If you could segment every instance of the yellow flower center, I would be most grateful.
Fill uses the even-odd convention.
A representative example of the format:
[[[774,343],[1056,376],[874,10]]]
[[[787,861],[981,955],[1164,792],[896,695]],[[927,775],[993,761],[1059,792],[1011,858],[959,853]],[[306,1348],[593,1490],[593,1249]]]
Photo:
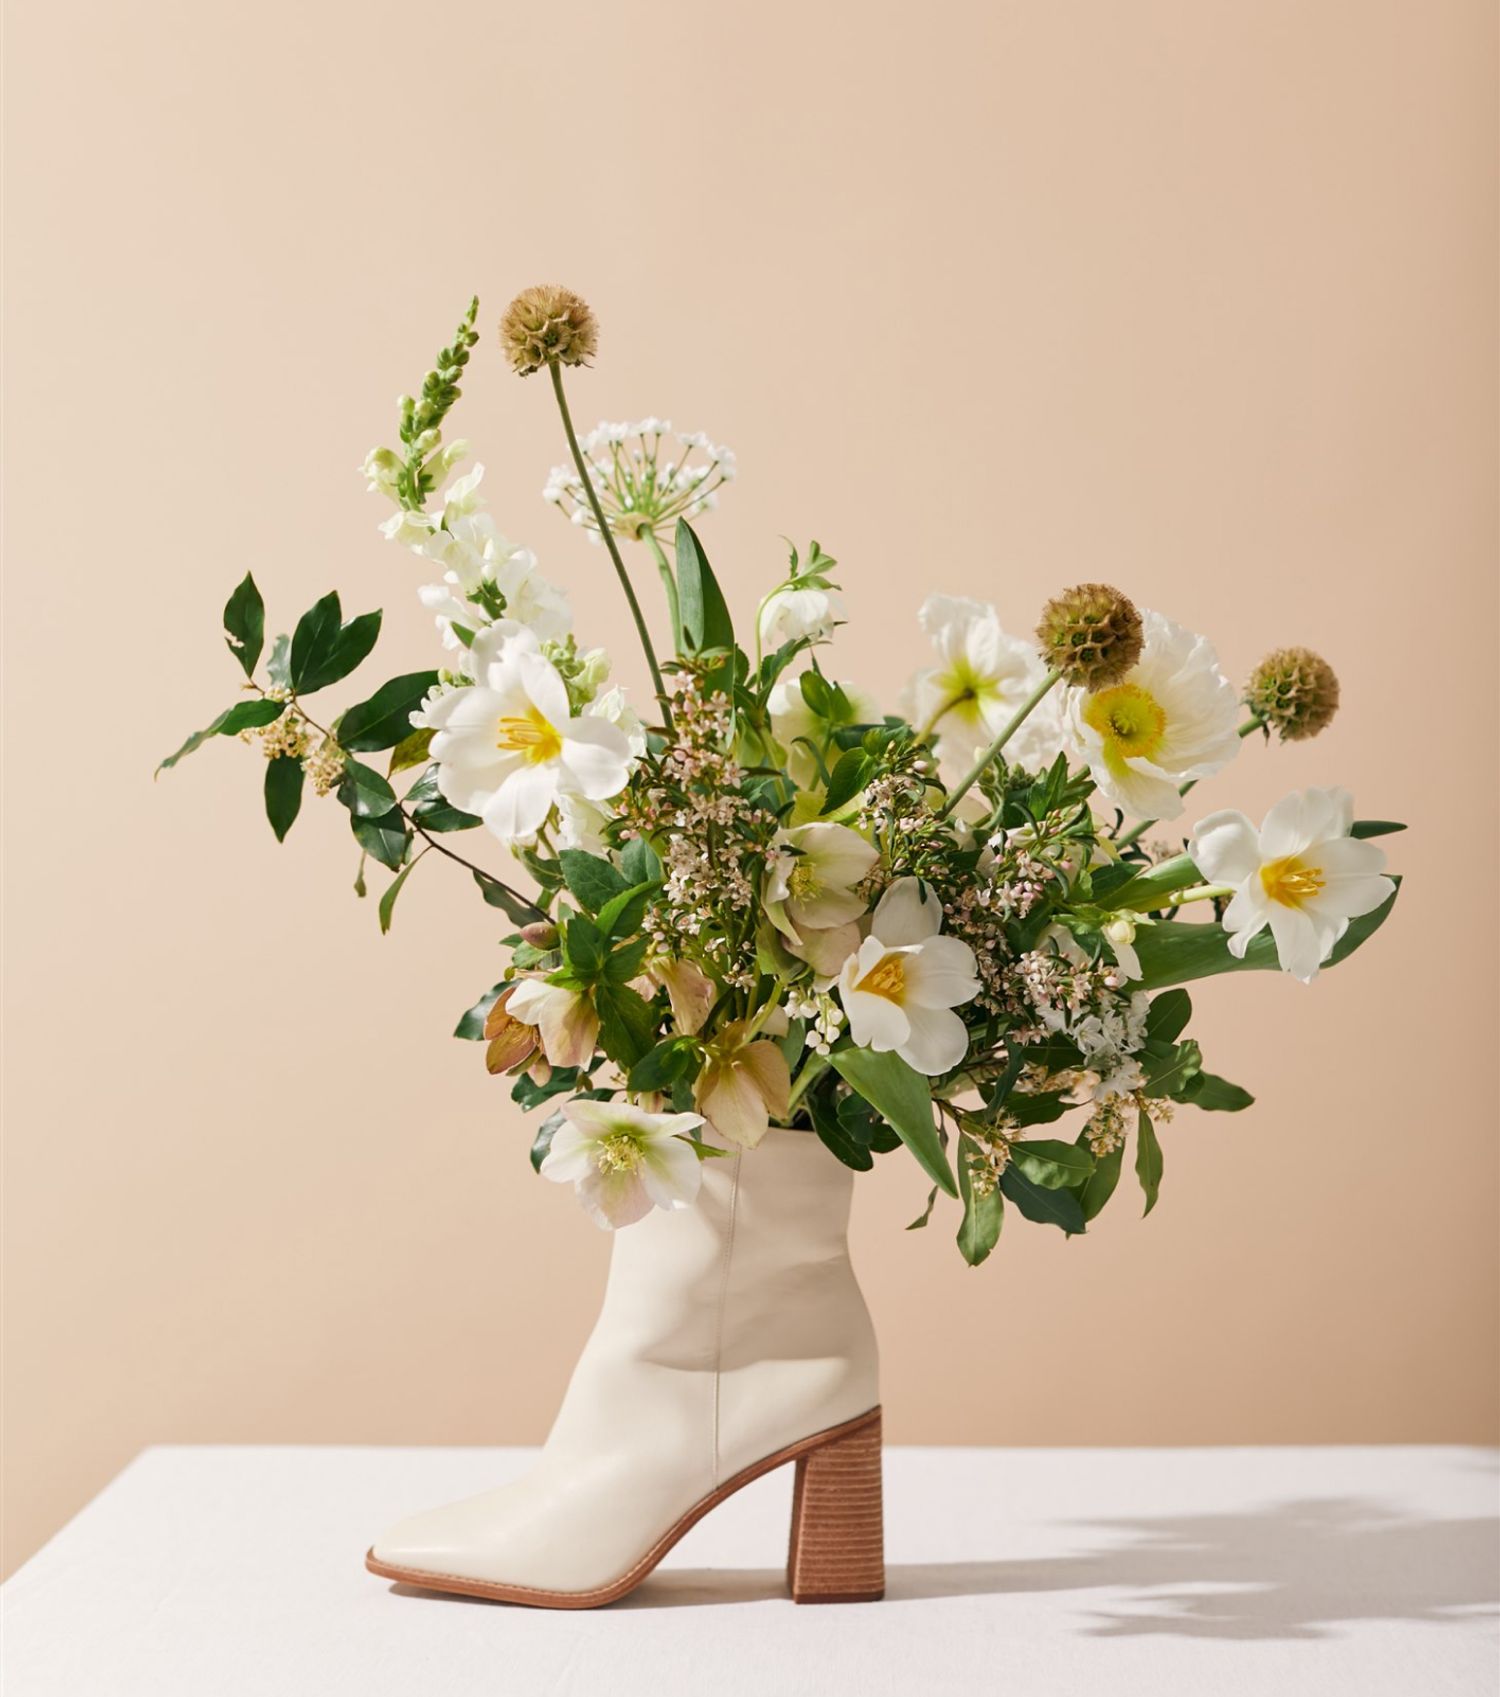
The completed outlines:
[[[1130,758],[1154,758],[1164,740],[1167,722],[1165,710],[1152,694],[1140,685],[1126,682],[1091,694],[1083,710],[1084,721],[1104,739],[1106,759],[1122,762]]]
[[[884,956],[855,986],[857,990],[881,997],[899,1005],[904,996],[906,975],[905,960],[902,955],[892,953]]]
[[[1294,855],[1266,863],[1259,872],[1263,887],[1268,898],[1284,906],[1297,908],[1324,888],[1326,880],[1320,868],[1308,865],[1299,857]]]
[[[641,1161],[641,1150],[633,1136],[627,1132],[616,1132],[606,1136],[599,1141],[596,1151],[596,1166],[601,1173],[620,1173],[633,1171]]]
[[[529,764],[543,764],[557,759],[562,750],[562,740],[557,730],[533,704],[523,716],[501,716],[496,726],[496,745],[500,750],[523,753]]]
[[[815,868],[805,856],[796,860],[788,876],[788,887],[790,894],[794,897],[805,900],[815,897],[820,892],[820,883]]]

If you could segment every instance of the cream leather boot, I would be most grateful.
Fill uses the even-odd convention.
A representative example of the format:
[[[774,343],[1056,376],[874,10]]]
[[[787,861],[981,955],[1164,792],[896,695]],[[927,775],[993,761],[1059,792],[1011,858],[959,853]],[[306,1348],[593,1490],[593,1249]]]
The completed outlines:
[[[696,1520],[739,1487],[772,1468],[797,1461],[788,1580],[797,1602],[879,1599],[884,1589],[877,1357],[873,1329],[849,1261],[846,1240],[853,1176],[809,1133],[773,1129],[754,1152],[705,1162],[699,1200],[693,1208],[653,1214],[616,1234],[604,1304],[537,1465],[514,1484],[403,1521],[380,1538],[366,1558],[371,1572],[415,1586],[548,1607],[597,1607],[631,1591]]]

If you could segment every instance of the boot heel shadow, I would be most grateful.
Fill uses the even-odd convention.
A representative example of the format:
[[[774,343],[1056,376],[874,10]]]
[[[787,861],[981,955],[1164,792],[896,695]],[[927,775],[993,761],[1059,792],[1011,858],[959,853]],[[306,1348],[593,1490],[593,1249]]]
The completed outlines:
[[[885,1587],[883,1522],[881,1414],[877,1408],[870,1420],[855,1430],[797,1458],[786,1578],[795,1603],[836,1603],[874,1601],[883,1598]]]

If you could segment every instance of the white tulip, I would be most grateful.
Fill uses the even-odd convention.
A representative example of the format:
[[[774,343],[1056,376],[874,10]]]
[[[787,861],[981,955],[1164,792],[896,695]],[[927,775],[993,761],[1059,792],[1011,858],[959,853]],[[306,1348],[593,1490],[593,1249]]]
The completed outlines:
[[[870,934],[843,966],[838,987],[854,1044],[879,1052],[895,1051],[913,1069],[932,1077],[946,1072],[959,1064],[968,1050],[968,1029],[952,1009],[973,1000],[979,990],[973,951],[959,939],[940,935],[943,908],[934,893],[923,891],[917,878],[900,878],[889,887],[872,915]]]
[[[1270,810],[1259,829],[1241,812],[1224,810],[1206,817],[1194,830],[1189,854],[1206,879],[1236,891],[1223,916],[1231,953],[1242,959],[1252,939],[1269,926],[1282,968],[1303,982],[1311,982],[1352,920],[1375,910],[1394,892],[1395,884],[1383,874],[1385,855],[1376,844],[1349,836],[1353,818],[1352,798],[1344,789],[1310,789],[1288,795]]]

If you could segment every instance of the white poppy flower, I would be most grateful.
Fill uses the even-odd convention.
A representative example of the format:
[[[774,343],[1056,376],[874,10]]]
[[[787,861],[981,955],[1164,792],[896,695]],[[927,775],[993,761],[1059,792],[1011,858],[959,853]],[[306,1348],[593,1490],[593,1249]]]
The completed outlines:
[[[1068,690],[1065,712],[1070,739],[1089,767],[1101,794],[1128,814],[1141,819],[1171,820],[1183,812],[1180,785],[1219,772],[1238,751],[1238,698],[1209,642],[1153,611],[1143,613],[1143,650],[1139,661],[1120,682],[1098,691]]]
[[[485,631],[474,644],[475,686],[455,689],[433,701],[412,718],[436,730],[430,753],[439,764],[438,789],[456,807],[478,815],[501,841],[514,842],[538,831],[561,793],[599,802],[619,793],[627,779],[632,757],[626,732],[597,715],[572,716],[563,679],[538,650],[534,635],[513,629]]]
[[[825,820],[799,826],[779,833],[773,844],[764,893],[768,916],[788,936],[843,925],[864,915],[868,904],[854,889],[876,865],[879,852],[853,829]]]
[[[1353,919],[1371,912],[1388,898],[1396,886],[1383,872],[1386,856],[1376,844],[1349,836],[1353,818],[1352,798],[1344,789],[1310,789],[1288,795],[1268,812],[1259,830],[1242,812],[1218,811],[1197,824],[1190,847],[1191,858],[1208,880],[1236,890],[1223,916],[1231,953],[1242,959],[1251,940],[1269,925],[1281,967],[1303,982],[1311,981]]]
[[[759,631],[762,648],[769,654],[788,641],[810,639],[816,643],[832,638],[836,621],[843,617],[843,602],[837,591],[813,587],[801,588],[789,587],[778,590],[768,598],[760,612]]]
[[[573,1183],[582,1205],[604,1230],[632,1224],[657,1207],[668,1211],[691,1206],[701,1185],[700,1158],[682,1135],[704,1123],[700,1114],[653,1114],[627,1104],[583,1099],[571,1101],[562,1110],[564,1124],[558,1128],[539,1172],[554,1182]]]
[[[511,989],[505,1009],[512,1019],[537,1028],[547,1060],[556,1067],[586,1067],[593,1057],[601,1022],[590,998],[583,993],[538,979],[522,979]]]
[[[970,757],[994,739],[1046,676],[1046,667],[1035,647],[1004,632],[993,607],[968,598],[932,595],[923,603],[918,618],[937,651],[938,665],[918,674],[909,689],[910,717],[918,730],[932,729],[943,753]],[[1048,768],[1063,745],[1061,723],[1055,691],[1044,697],[1007,744],[1005,758],[1032,771]]]
[[[940,935],[942,908],[935,894],[923,891],[917,878],[900,878],[889,887],[872,915],[870,934],[840,972],[839,989],[854,1044],[879,1052],[894,1051],[913,1068],[931,1077],[957,1066],[968,1050],[968,1031],[953,1009],[972,1000],[979,991],[973,951],[959,939]]]

